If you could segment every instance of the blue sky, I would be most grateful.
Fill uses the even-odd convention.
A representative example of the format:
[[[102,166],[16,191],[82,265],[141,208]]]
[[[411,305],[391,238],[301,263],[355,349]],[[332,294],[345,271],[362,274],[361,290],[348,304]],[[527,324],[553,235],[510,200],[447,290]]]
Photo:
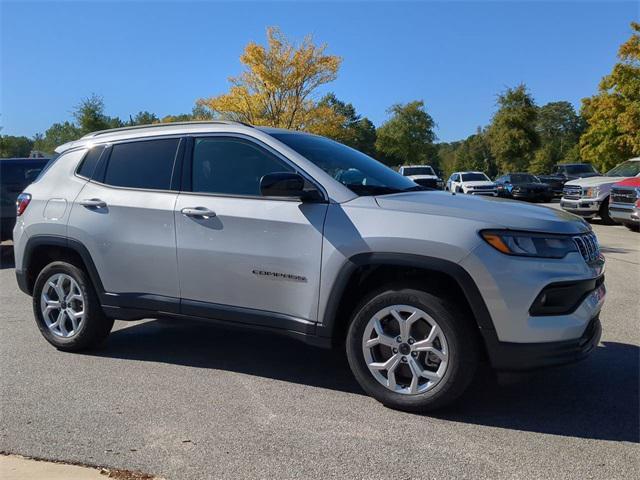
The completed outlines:
[[[618,46],[630,36],[629,22],[638,19],[638,2],[380,2],[79,2],[9,2],[2,0],[1,116],[2,134],[29,135],[44,131],[52,122],[69,120],[72,107],[92,92],[104,97],[108,115],[124,117],[144,109],[163,115],[190,112],[196,98],[224,93],[228,88],[227,77],[241,72],[240,54],[248,41],[264,42],[266,26],[277,25],[292,39],[300,39],[308,33],[329,46],[328,51],[344,58],[338,79],[324,89],[351,103],[378,126],[386,119],[386,110],[391,104],[422,98],[438,125],[437,134],[442,141],[461,139],[488,123],[495,108],[495,95],[506,87],[526,82],[539,104],[566,99],[579,107],[580,99],[594,93],[601,77],[611,70]]]

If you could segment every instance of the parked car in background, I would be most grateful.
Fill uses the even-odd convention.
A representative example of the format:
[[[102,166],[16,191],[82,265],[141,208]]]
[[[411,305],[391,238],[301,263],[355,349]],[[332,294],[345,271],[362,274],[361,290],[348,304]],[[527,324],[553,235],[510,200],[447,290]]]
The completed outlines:
[[[20,213],[14,231],[15,273],[20,289],[32,296],[36,324],[46,340],[62,351],[78,351],[98,345],[108,336],[115,319],[172,318],[179,323],[189,317],[278,332],[318,346],[344,349],[353,374],[364,390],[387,406],[414,411],[432,410],[450,403],[467,389],[481,360],[500,370],[530,369],[573,362],[587,356],[597,346],[601,333],[599,314],[605,298],[604,265],[596,237],[584,220],[562,212],[530,205],[427,190],[362,153],[326,138],[301,132],[219,121],[152,125],[97,132],[57,148],[61,156],[19,197]]]
[[[477,195],[486,195],[497,196],[497,186],[484,172],[472,172],[454,172],[450,177],[447,182],[445,189],[454,193],[461,193]]]
[[[534,175],[527,173],[512,173],[501,176],[496,181],[498,197],[511,198],[521,200],[550,202],[553,197],[553,192],[550,186],[543,183]]]
[[[640,227],[640,178],[637,177],[624,180],[613,185],[611,192],[609,206],[609,213],[612,219],[616,222],[624,225],[631,230],[638,231]]]
[[[426,187],[442,190],[444,187],[444,181],[439,177],[431,166],[427,165],[408,165],[406,166],[401,166],[398,170],[400,174],[409,178],[419,185]]]
[[[0,160],[0,242],[11,238],[12,230],[16,220],[16,201],[19,194],[30,184],[35,180],[48,162],[48,158],[6,158]]]
[[[590,164],[586,163],[573,163],[569,164],[558,164],[554,166],[552,173],[548,174],[537,175],[540,181],[550,186],[556,196],[562,196],[564,184],[568,181],[580,178],[586,178],[599,175],[598,171]]]
[[[586,218],[592,218],[598,216],[607,224],[615,224],[610,214],[609,209],[610,193],[613,185],[624,178],[640,177],[640,156],[621,163],[602,176],[597,176],[570,181],[565,184],[561,201],[561,207],[568,212],[576,214]]]

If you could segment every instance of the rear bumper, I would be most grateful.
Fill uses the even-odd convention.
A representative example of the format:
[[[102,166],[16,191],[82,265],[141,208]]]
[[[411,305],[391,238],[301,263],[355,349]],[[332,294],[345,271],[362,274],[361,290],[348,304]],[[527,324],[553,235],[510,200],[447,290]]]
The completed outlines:
[[[483,332],[491,365],[494,369],[502,371],[521,371],[530,370],[573,363],[584,359],[593,351],[600,341],[602,330],[599,316],[595,316],[588,324],[582,336],[578,339],[554,342],[534,343],[520,343],[500,342],[495,334],[491,335],[491,332]]]

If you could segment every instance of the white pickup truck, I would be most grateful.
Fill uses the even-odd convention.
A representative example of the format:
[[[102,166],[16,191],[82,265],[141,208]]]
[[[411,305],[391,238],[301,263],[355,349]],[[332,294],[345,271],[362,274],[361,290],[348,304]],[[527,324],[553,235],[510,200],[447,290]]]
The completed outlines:
[[[597,176],[570,181],[565,184],[561,201],[561,207],[568,212],[587,218],[600,217],[605,224],[615,224],[609,213],[609,199],[612,186],[623,179],[640,176],[640,156],[626,161],[618,165],[602,176]]]

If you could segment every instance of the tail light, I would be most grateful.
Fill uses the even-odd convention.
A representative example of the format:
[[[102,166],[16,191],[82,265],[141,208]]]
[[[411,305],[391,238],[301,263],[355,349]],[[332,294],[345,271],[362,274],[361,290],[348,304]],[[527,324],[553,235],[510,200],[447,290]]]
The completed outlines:
[[[31,195],[27,193],[23,193],[18,196],[16,203],[16,216],[18,216],[22,215],[28,206],[31,200]]]

